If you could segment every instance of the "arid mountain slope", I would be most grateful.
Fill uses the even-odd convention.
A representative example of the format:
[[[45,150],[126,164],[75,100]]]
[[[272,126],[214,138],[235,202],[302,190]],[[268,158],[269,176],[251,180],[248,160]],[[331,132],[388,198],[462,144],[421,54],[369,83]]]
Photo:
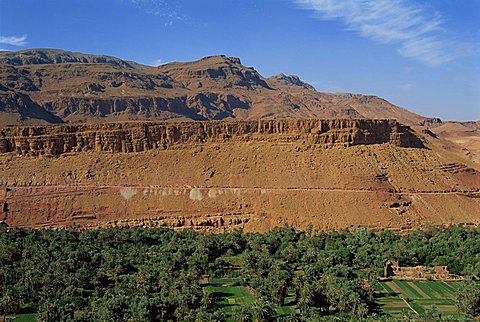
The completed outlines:
[[[480,164],[480,121],[460,122],[446,121],[448,122],[438,122],[429,126],[428,127],[429,131],[439,138],[444,139],[444,148],[455,152],[479,164]]]
[[[225,229],[242,228],[249,231],[261,231],[288,224],[304,229],[311,225],[316,228],[329,229],[364,226],[376,229],[386,228],[406,230],[428,224],[480,224],[480,176],[478,165],[443,148],[443,140],[387,120],[290,120],[194,122],[141,122],[47,126],[7,127],[0,129],[0,200],[3,204],[1,220],[13,226],[45,226],[64,227],[74,224],[83,227],[130,225],[166,226],[179,229],[192,228],[204,231],[221,231]]]
[[[159,120],[176,119],[215,120],[232,119],[243,120],[265,118],[344,118],[395,119],[406,124],[416,124],[425,118],[389,103],[380,97],[345,93],[337,94],[317,92],[312,86],[303,82],[296,76],[277,75],[270,78],[263,77],[254,68],[243,66],[238,58],[219,56],[206,57],[197,61],[182,63],[175,62],[155,67],[146,66],[112,57],[91,55],[48,49],[32,49],[15,52],[0,52],[0,125],[31,124],[43,124],[67,122],[107,122],[133,120]]]
[[[478,143],[478,125],[449,123],[423,117],[393,105],[379,97],[345,93],[321,93],[295,76],[279,74],[266,79],[253,68],[242,65],[238,58],[213,56],[186,63],[177,62],[154,67],[146,66],[112,57],[80,54],[56,50],[40,49],[15,52],[0,52],[0,219],[13,226],[64,227],[74,224],[83,227],[130,225],[148,225],[214,231],[237,228],[253,231],[260,231],[286,224],[324,229],[365,226],[372,228],[410,229],[427,224],[480,224],[480,168],[474,153],[467,155]],[[462,150],[461,141],[469,145],[470,150]],[[419,124],[411,128],[401,124]]]

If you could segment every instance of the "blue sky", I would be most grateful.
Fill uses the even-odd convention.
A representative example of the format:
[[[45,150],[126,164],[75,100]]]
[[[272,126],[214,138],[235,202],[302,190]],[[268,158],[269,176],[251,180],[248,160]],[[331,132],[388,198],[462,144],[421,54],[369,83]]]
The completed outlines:
[[[223,54],[240,57],[245,65],[254,67],[265,76],[281,73],[298,75],[321,91],[338,92],[351,92],[377,95],[419,114],[453,120],[467,120],[480,119],[480,1],[475,0],[286,0],[43,0],[0,0],[0,49],[17,50],[29,48],[57,48],[88,53],[106,54],[147,64],[194,60],[207,55]]]

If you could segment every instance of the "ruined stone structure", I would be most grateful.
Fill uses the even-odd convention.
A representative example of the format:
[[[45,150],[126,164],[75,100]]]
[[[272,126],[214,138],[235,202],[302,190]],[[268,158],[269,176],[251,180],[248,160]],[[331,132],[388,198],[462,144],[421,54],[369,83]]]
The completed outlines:
[[[399,266],[398,261],[390,261],[390,260],[386,262],[384,270],[384,276],[387,278],[403,280],[425,280],[429,279],[436,280],[443,280],[462,279],[462,277],[455,275],[451,274],[448,270],[447,266],[437,266],[429,267],[423,266],[407,267],[403,267]]]

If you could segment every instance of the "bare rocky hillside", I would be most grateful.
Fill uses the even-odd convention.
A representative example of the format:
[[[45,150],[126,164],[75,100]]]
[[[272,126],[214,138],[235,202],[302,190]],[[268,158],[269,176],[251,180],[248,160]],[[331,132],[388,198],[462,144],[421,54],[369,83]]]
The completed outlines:
[[[0,220],[12,226],[55,227],[68,227],[72,225],[88,228],[103,226],[163,226],[178,229],[190,228],[203,231],[219,231],[240,228],[250,231],[262,231],[287,224],[302,228],[338,229],[365,226],[374,229],[387,228],[405,230],[429,224],[480,224],[480,174],[477,164],[443,148],[445,141],[425,133],[419,127],[415,131],[392,120],[289,120],[178,122],[140,122],[9,127],[0,128],[0,202],[3,206]]]
[[[263,77],[254,68],[242,65],[239,58],[220,56],[211,56],[192,62],[176,62],[154,67],[147,66],[113,57],[75,53],[50,49],[31,49],[14,52],[0,52],[0,125],[37,124],[51,124],[67,122],[106,122],[136,120],[157,120],[180,119],[205,120],[241,120],[265,118],[345,118],[394,119],[406,124],[415,124],[426,119],[375,96],[344,93],[320,93],[296,76],[279,74],[270,78]]]
[[[376,96],[344,93],[322,93],[295,76],[279,74],[266,79],[253,68],[242,65],[239,58],[213,56],[190,62],[178,62],[152,67],[107,56],[90,55],[47,49],[0,53],[0,220],[12,226],[44,227],[157,226],[215,232],[239,228],[249,231],[262,231],[287,224],[303,229],[310,226],[321,229],[353,228],[362,226],[377,229],[407,230],[429,224],[480,224],[479,122],[458,123],[423,117],[396,106]]]

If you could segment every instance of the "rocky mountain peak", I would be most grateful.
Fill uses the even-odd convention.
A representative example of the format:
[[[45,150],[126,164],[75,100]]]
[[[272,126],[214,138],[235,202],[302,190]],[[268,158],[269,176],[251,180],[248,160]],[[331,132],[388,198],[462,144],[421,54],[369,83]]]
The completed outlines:
[[[252,89],[258,87],[270,88],[262,76],[252,67],[247,67],[241,64],[240,58],[234,57],[228,57],[224,55],[219,55],[215,56],[208,56],[198,60],[190,62],[175,62],[162,65],[157,67],[158,72],[163,73],[182,83],[188,88],[192,89],[203,88],[207,86],[225,89],[226,88],[245,88]]]
[[[317,90],[313,86],[303,81],[296,75],[286,75],[282,73],[273,76],[269,78],[269,80],[278,83],[289,86],[295,86],[310,90]]]
[[[229,57],[225,55],[214,55],[212,56],[208,56],[204,57],[197,61],[198,62],[211,63],[211,64],[218,63],[225,63],[241,65],[241,61],[240,58],[236,57]]]

